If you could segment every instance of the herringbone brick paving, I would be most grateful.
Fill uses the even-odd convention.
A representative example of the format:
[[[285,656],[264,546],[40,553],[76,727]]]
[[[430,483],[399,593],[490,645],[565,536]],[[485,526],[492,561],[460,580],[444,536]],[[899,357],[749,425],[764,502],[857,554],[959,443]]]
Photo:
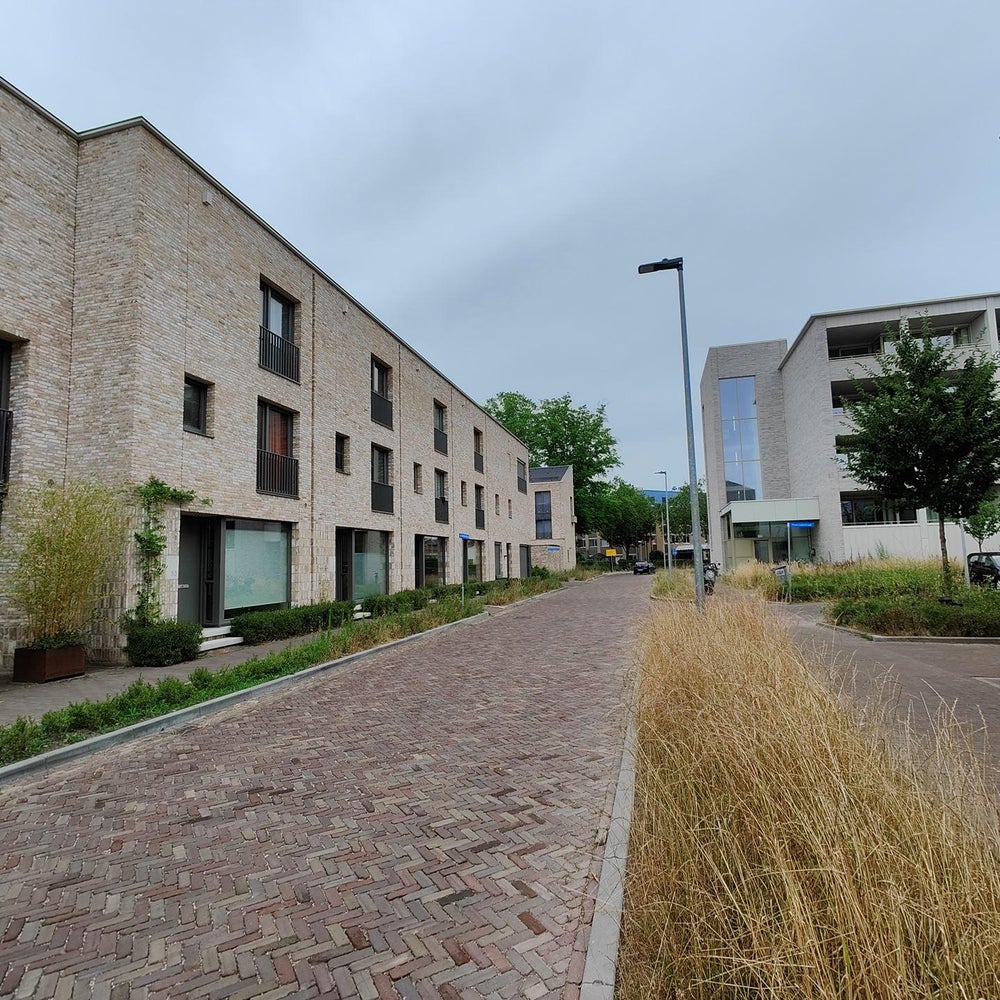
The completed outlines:
[[[424,638],[210,717],[189,727],[112,749],[40,776],[27,776],[0,787],[0,993],[2,997],[129,1000],[315,997],[377,998],[577,997],[601,852],[597,844],[616,781],[623,725],[622,693],[632,622],[648,605],[648,580],[620,574],[513,607],[487,620]]]

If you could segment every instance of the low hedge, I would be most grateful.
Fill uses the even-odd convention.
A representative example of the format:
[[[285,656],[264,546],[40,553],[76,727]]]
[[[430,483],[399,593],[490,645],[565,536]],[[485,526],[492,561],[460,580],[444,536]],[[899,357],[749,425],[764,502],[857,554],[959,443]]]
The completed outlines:
[[[251,645],[304,635],[340,626],[353,618],[355,602],[351,601],[326,602],[283,609],[249,612],[235,616],[231,622],[232,634],[241,636],[246,644]]]
[[[159,667],[192,660],[198,656],[202,634],[201,626],[191,622],[166,620],[148,624],[126,621],[124,626],[126,637],[125,652],[134,667]]]
[[[828,610],[828,619],[834,623],[874,634],[970,637],[1000,637],[1000,594],[972,590],[961,593],[958,604],[950,604],[937,599],[912,595],[889,597],[844,598],[833,603]]]

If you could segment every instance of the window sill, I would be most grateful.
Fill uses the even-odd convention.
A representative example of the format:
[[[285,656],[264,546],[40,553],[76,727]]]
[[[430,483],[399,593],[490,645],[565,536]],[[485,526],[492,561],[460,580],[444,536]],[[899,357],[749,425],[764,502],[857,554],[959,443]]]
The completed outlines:
[[[214,434],[191,427],[183,426],[183,432],[209,439],[214,439]]]

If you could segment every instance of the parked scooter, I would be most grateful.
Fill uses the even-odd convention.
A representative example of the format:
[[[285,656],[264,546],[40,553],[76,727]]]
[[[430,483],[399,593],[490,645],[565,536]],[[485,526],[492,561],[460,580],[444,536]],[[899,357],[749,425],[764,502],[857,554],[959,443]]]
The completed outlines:
[[[720,569],[719,565],[713,562],[705,563],[704,570],[704,586],[706,595],[713,594],[716,581],[719,575]]]

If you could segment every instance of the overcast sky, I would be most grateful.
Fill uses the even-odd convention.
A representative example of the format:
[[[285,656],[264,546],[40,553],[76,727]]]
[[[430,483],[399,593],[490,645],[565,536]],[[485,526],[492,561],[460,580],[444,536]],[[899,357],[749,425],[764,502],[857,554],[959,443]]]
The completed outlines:
[[[0,74],[76,130],[143,115],[476,400],[513,389],[538,399],[569,393],[576,404],[603,405],[620,446],[623,478],[643,488],[660,488],[665,466],[673,486],[688,479],[677,289],[673,272],[637,277],[638,263],[683,255],[694,399],[708,346],[754,339],[793,338],[812,312],[999,290],[1000,182],[1000,4],[995,0],[787,0],[600,3],[587,0],[328,0],[324,2],[4,2],[0,37]],[[704,473],[700,424],[696,438],[699,476]]]

